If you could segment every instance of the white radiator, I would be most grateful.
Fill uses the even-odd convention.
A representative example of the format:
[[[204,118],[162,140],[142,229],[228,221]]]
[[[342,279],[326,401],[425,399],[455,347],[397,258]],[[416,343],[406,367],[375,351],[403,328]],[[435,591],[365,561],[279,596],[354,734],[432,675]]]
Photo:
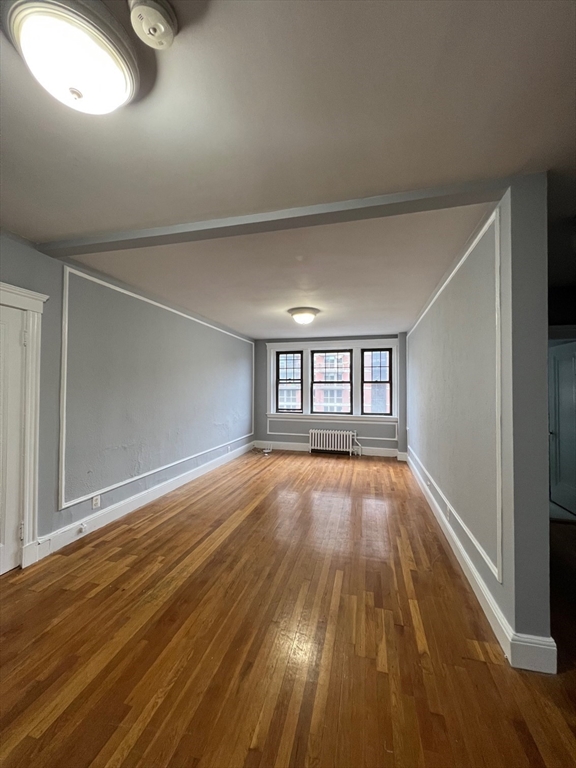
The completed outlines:
[[[309,431],[310,445],[309,451],[316,450],[339,452],[345,452],[352,455],[356,443],[357,445],[356,434],[354,431],[312,429]]]

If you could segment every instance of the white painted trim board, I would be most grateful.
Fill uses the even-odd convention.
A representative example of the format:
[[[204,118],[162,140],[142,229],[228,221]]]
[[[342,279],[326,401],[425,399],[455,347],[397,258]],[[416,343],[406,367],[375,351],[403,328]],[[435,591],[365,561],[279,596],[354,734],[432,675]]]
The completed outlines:
[[[270,447],[274,450],[302,452],[309,452],[310,447],[308,442],[290,442],[259,440],[255,440],[254,446],[261,449]],[[397,458],[401,461],[407,460],[401,457],[406,454],[399,454],[398,450],[394,448],[388,448],[366,447],[362,446],[362,456],[376,456],[393,458]]]
[[[383,437],[356,435],[356,439],[360,441],[363,440],[369,441],[396,442],[398,441],[398,426],[397,421],[390,421],[385,424],[390,424],[394,427],[395,437]],[[277,436],[290,436],[309,437],[308,432],[303,433],[285,432],[278,432],[271,429],[270,421],[281,421],[281,419],[272,419],[268,416],[267,421],[267,434]],[[311,417],[303,420],[304,421],[313,422],[317,420]],[[344,421],[341,423],[355,424],[353,420]],[[329,428],[328,424],[322,423],[320,428]],[[338,420],[333,419],[336,423]]]
[[[255,389],[255,345],[253,341],[223,329],[185,313],[109,282],[65,265],[64,272],[62,327],[61,374],[60,395],[60,429],[59,452],[59,510],[65,509],[92,498],[128,484],[134,481],[178,465],[236,442],[253,437],[254,433],[255,407],[254,395]],[[65,498],[65,490],[66,418],[67,382],[69,289],[70,273],[77,276],[153,305],[220,332],[238,339],[252,345],[252,399],[251,432],[227,442],[204,450],[162,466],[134,476],[68,501]]]
[[[452,516],[466,534],[469,540],[478,552],[494,576],[500,581],[498,570],[488,554],[470,530],[433,477],[424,466],[422,462],[410,446],[408,446],[408,458],[415,462],[419,465],[421,473],[424,474],[428,485],[432,485],[446,506],[447,514],[442,516],[449,521]]]
[[[494,268],[495,290],[494,324],[495,342],[495,432],[496,494],[496,563],[491,559],[434,481],[432,481],[440,494],[487,564],[499,582],[502,583],[503,531],[502,440],[502,357],[501,320],[501,248],[500,225],[500,207],[498,205],[481,227],[462,257],[437,290],[406,337],[409,345],[409,337],[474,250],[493,222],[495,233],[495,251]],[[417,460],[423,466],[416,454],[409,448]],[[410,425],[406,427],[408,434]]]
[[[411,335],[428,312],[440,296],[441,294],[470,255],[495,218],[499,207],[497,207],[490,215],[483,225],[481,226],[476,235],[473,236],[469,246],[466,248],[464,253],[439,287],[435,290],[414,324],[407,334],[407,338]]]
[[[30,543],[27,547],[26,563],[23,563],[23,567],[30,565],[90,533],[103,527],[121,518],[201,476],[210,472],[248,452],[253,448],[254,443],[250,442],[220,457],[135,495],[127,499],[99,510],[77,521],[46,535],[38,537],[36,541]],[[86,530],[81,529],[85,524]]]
[[[43,313],[43,304],[48,300],[49,296],[3,282],[0,282],[0,304],[25,311],[31,311],[39,313]]]
[[[516,633],[504,615],[449,522],[430,491],[416,464],[409,454],[408,464],[424,496],[443,532],[482,608],[506,656],[514,667],[552,674],[556,673],[557,662],[556,645],[552,637],[537,636]]]
[[[22,529],[21,564],[23,568],[27,563],[29,548],[35,541],[37,533],[38,505],[38,448],[39,434],[41,323],[44,304],[50,296],[0,282],[0,304],[20,310],[25,313],[24,324],[24,384],[22,420],[23,430],[21,465],[22,489],[22,506],[20,518]]]

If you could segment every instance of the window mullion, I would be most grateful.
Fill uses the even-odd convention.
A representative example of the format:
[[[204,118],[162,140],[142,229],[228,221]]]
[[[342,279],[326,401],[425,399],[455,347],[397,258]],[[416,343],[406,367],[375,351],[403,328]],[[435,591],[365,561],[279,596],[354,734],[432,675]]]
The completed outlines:
[[[353,372],[352,376],[353,382],[353,415],[361,415],[361,399],[362,395],[361,391],[362,387],[361,382],[362,356],[360,348],[353,347]]]
[[[302,367],[303,389],[303,414],[309,415],[311,411],[311,353],[308,349],[303,351]]]

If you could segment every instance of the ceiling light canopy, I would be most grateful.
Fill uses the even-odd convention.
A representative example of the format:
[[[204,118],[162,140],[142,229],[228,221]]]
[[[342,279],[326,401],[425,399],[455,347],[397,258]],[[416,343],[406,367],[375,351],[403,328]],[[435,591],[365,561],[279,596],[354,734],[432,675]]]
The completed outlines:
[[[299,307],[288,310],[289,313],[298,324],[309,324],[313,321],[320,310],[314,308],[308,307]]]
[[[139,79],[136,58],[129,38],[124,30],[100,0],[13,0],[4,7],[3,24],[34,77],[52,96],[73,109],[90,114],[106,114],[128,103],[136,95]]]

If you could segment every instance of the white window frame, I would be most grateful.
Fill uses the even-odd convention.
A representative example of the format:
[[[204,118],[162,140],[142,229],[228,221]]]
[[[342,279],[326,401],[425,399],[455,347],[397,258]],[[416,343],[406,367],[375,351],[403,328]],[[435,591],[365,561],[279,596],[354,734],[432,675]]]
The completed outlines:
[[[267,414],[269,418],[306,421],[348,421],[374,423],[398,421],[398,381],[399,375],[398,338],[379,338],[375,339],[312,341],[267,342]],[[353,403],[352,414],[342,414],[335,412],[318,414],[311,412],[311,350],[321,351],[325,350],[353,350],[352,379]],[[383,349],[392,348],[392,415],[361,414],[361,393],[362,350]],[[276,354],[279,352],[302,351],[303,413],[276,413],[275,393],[276,389]]]

